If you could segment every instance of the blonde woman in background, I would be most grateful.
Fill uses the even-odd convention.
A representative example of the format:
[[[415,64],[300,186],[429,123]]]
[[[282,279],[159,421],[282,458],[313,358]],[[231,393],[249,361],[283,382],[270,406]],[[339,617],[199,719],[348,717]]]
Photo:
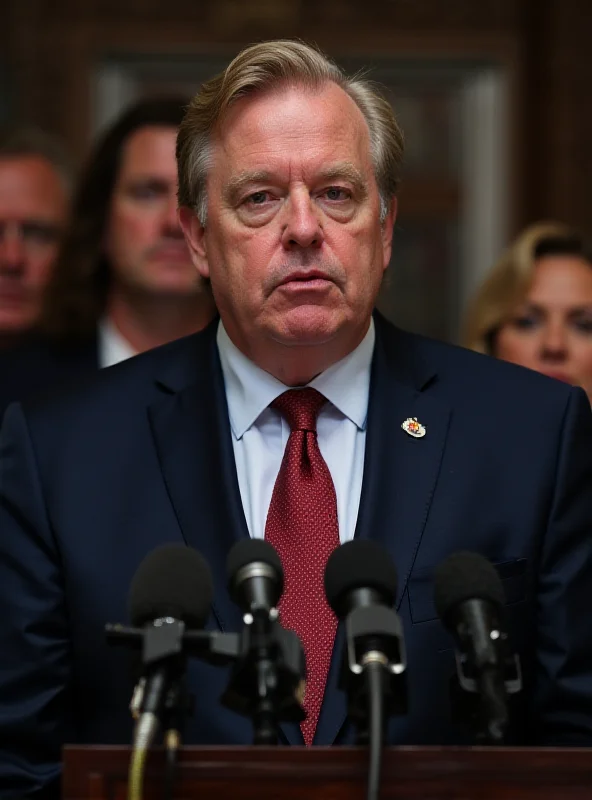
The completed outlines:
[[[561,223],[549,222],[536,224],[528,228],[509,246],[483,283],[468,310],[463,344],[470,348],[529,368],[585,389],[592,403],[592,254],[576,231]]]

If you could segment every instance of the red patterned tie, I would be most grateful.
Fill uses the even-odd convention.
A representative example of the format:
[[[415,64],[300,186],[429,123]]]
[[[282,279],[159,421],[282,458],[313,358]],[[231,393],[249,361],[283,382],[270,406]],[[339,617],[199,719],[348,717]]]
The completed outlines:
[[[337,621],[325,598],[323,578],[327,560],[339,543],[339,535],[335,489],[328,467],[322,456],[317,442],[316,423],[319,411],[327,399],[313,388],[287,390],[271,404],[286,418],[291,430],[274,488],[266,522],[265,537],[276,549],[281,559],[285,575],[285,589],[279,605],[280,619],[284,627],[295,630],[302,642],[306,656],[307,678],[304,706],[308,716],[301,726],[305,744],[312,745],[322,702],[333,647]]]

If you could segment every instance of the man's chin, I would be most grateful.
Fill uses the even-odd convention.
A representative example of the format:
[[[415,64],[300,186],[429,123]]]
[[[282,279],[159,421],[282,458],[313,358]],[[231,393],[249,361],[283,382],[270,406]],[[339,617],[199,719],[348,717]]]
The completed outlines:
[[[337,336],[342,328],[345,321],[342,316],[334,309],[328,309],[317,306],[308,306],[295,309],[284,315],[276,322],[273,339],[287,346],[317,346],[327,343]]]
[[[19,335],[31,328],[35,325],[39,313],[38,309],[33,310],[29,308],[16,307],[14,306],[4,307],[0,302],[0,335]]]
[[[171,300],[196,297],[204,292],[205,284],[201,281],[197,281],[194,274],[189,277],[181,276],[176,278],[173,276],[160,277],[142,282],[138,282],[134,288],[138,294],[143,294],[149,297],[159,298]]]

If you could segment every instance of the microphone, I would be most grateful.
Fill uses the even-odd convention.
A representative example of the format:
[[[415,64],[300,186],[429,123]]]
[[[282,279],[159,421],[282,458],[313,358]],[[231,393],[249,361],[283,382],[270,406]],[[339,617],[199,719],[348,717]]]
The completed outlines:
[[[277,606],[283,590],[284,578],[280,557],[268,542],[258,539],[245,539],[234,545],[227,558],[228,591],[232,599],[242,611],[244,624],[241,643],[241,655],[232,673],[228,687],[222,698],[223,705],[252,718],[254,726],[254,744],[277,745],[279,721],[301,721],[306,718],[301,705],[305,674],[305,663],[302,645],[294,631],[285,629],[279,624]]]
[[[354,539],[338,547],[331,555],[326,565],[324,577],[325,591],[328,602],[340,620],[356,608],[374,605],[392,606],[395,600],[397,587],[397,576],[395,567],[387,551],[375,542],[371,540]]]
[[[136,688],[132,702],[132,712],[137,719],[134,737],[134,748],[147,749],[153,741],[161,722],[174,718],[188,703],[183,684],[186,661],[183,645],[183,636],[186,628],[202,630],[209,614],[213,590],[209,567],[199,552],[184,545],[165,544],[150,552],[141,563],[132,579],[128,600],[129,617],[133,626],[143,629],[143,662],[145,673]]]
[[[405,649],[401,622],[394,609],[397,587],[396,569],[387,551],[373,540],[354,540],[337,547],[328,560],[324,575],[325,591],[328,602],[338,618],[345,621],[346,653],[340,678],[340,687],[348,693],[348,713],[358,727],[358,744],[370,744],[370,761],[367,798],[378,798],[382,748],[386,723],[390,715],[406,713],[407,707],[406,685],[403,674],[406,667]]]
[[[247,618],[245,622],[249,625],[255,617],[264,616],[271,620],[278,619],[277,604],[283,591],[284,575],[280,557],[272,546],[264,540],[256,539],[249,539],[238,542],[229,553],[227,561],[227,572],[229,591],[232,599],[241,609]]]
[[[491,744],[502,744],[509,720],[507,695],[519,691],[521,687],[520,665],[517,657],[510,652],[508,638],[503,626],[502,611],[505,600],[503,586],[496,570],[487,559],[475,553],[462,551],[450,556],[435,570],[434,598],[436,610],[445,627],[452,633],[458,648],[456,659],[459,685],[462,691],[479,695],[478,726],[478,739]]]
[[[324,577],[325,591],[328,602],[340,621],[345,619],[349,668],[354,675],[360,675],[369,663],[376,662],[381,664],[394,674],[401,674],[405,668],[405,655],[402,630],[398,616],[392,607],[395,601],[397,586],[396,570],[388,552],[374,541],[356,539],[339,546],[328,559]]]

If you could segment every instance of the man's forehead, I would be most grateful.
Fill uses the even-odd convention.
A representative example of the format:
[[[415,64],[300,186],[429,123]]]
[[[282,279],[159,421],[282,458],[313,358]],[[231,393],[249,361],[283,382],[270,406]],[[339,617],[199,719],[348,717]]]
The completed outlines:
[[[27,154],[6,156],[0,155],[0,184],[5,186],[9,184],[30,185],[37,185],[42,183],[59,182],[61,178],[57,170],[45,156],[31,153]]]
[[[42,156],[27,155],[15,157],[0,157],[0,213],[4,219],[10,216],[16,218],[25,213],[48,213],[57,215],[61,214],[66,203],[67,192],[61,177],[51,163]]]
[[[211,166],[223,181],[243,182],[281,173],[285,179],[288,173],[305,173],[309,176],[350,178],[357,181],[372,167],[370,138],[367,123],[354,101],[336,84],[328,84],[322,89],[314,91],[296,86],[283,91],[270,91],[241,99],[230,112],[212,141]]]
[[[123,144],[121,149],[120,172],[131,168],[138,169],[145,168],[149,173],[151,166],[174,163],[176,169],[175,145],[177,130],[174,126],[158,125],[146,125],[131,132]],[[152,162],[146,162],[146,153],[156,160]]]
[[[324,124],[338,127],[344,123],[355,126],[360,126],[365,132],[369,133],[366,119],[352,97],[336,83],[328,81],[317,87],[291,82],[283,83],[245,95],[233,102],[220,118],[212,134],[212,144],[221,143],[232,135],[233,131],[259,121],[264,132],[267,120],[273,121],[274,109],[291,110],[292,120],[305,126],[316,121],[319,117],[319,110],[330,109],[330,113],[322,116]],[[311,114],[311,108],[315,108],[316,114]]]

